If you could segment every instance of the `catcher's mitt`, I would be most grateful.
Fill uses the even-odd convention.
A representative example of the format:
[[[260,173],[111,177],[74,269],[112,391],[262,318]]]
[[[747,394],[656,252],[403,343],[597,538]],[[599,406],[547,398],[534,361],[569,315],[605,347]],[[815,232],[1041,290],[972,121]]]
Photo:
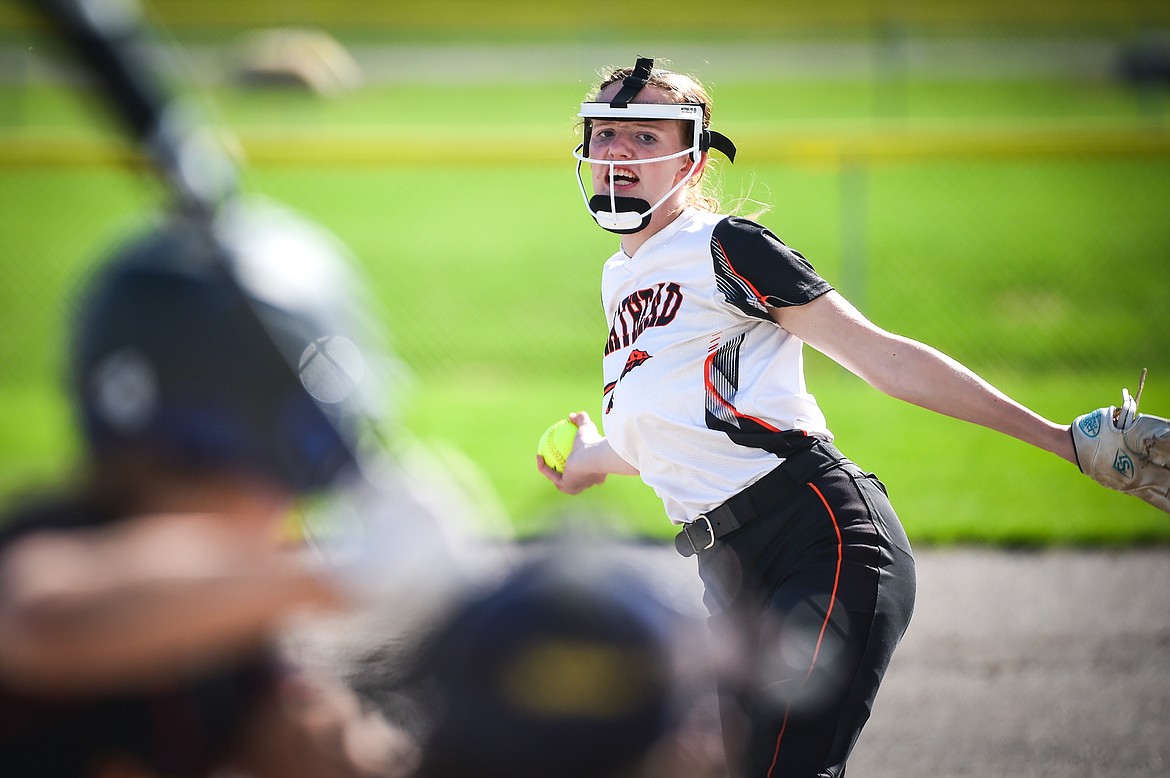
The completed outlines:
[[[1137,396],[1132,396],[1124,388],[1122,406],[1100,408],[1077,418],[1072,425],[1071,431],[1079,467],[1084,473],[1105,486],[1140,498],[1170,514],[1170,419],[1136,412],[1146,374],[1144,369]]]

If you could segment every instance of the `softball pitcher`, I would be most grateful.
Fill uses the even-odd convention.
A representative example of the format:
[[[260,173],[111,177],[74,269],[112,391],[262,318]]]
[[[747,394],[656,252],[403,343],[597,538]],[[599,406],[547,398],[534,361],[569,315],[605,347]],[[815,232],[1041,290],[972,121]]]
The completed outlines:
[[[710,128],[711,98],[697,81],[639,59],[634,67],[612,70],[580,108],[584,137],[575,155],[581,194],[595,222],[620,236],[620,248],[604,265],[600,289],[610,328],[604,347],[603,436],[586,412],[570,415],[579,432],[562,474],[537,459],[537,468],[563,492],[574,495],[614,474],[638,475],[660,495],[670,520],[681,527],[675,545],[684,556],[696,554],[713,628],[741,635],[747,658],[740,673],[721,679],[724,741],[733,776],[839,777],[866,720],[891,657],[910,620],[916,594],[912,549],[880,480],[841,454],[820,407],[806,388],[801,355],[805,343],[827,355],[884,393],[924,408],[1002,432],[1072,462],[1097,481],[1170,511],[1170,421],[1137,413],[1137,400],[1125,392],[1122,408],[1100,408],[1067,425],[1046,420],[932,347],[884,330],[868,320],[799,254],[758,223],[726,215],[700,187],[712,148],[734,161],[735,144]]]

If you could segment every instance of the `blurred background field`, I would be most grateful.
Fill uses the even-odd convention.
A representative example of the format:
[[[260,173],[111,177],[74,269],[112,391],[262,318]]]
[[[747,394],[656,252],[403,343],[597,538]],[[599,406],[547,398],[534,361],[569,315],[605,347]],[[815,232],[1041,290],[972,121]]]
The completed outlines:
[[[580,5],[555,2],[155,1],[145,7],[171,31],[199,84],[199,109],[236,137],[247,160],[247,188],[283,201],[327,225],[351,247],[365,269],[407,375],[397,394],[404,426],[417,441],[475,467],[520,534],[543,533],[577,517],[657,538],[671,534],[656,497],[637,481],[616,479],[575,499],[559,495],[534,471],[534,445],[545,425],[574,409],[600,416],[600,350],[606,331],[597,292],[600,265],[617,245],[585,213],[572,170],[576,107],[602,67],[652,55],[703,78],[715,95],[715,126],[739,144],[739,163],[719,168],[724,199],[759,217],[880,325],[938,346],[1049,418],[1064,421],[1135,390],[1139,369],[1150,368],[1142,410],[1170,416],[1170,8],[1164,3],[869,2],[673,4],[612,9],[583,18]],[[41,34],[10,4],[0,6],[0,327],[0,488],[6,494],[64,473],[75,450],[59,379],[70,295],[88,268],[158,202],[158,192],[104,118],[90,109],[90,89],[80,74],[56,64]],[[1170,541],[1168,517],[1141,502],[1099,489],[1062,461],[1011,440],[889,400],[816,353],[808,353],[809,381],[845,451],[885,480],[912,538],[919,542],[1118,544]],[[358,76],[326,93],[239,78],[253,32],[288,27],[323,30],[343,48],[331,72]]]

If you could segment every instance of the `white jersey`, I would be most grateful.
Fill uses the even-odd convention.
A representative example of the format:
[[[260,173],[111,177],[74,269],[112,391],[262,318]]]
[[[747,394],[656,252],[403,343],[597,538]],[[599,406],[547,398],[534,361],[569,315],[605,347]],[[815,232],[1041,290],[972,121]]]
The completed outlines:
[[[719,505],[775,468],[784,458],[810,443],[809,436],[832,440],[824,415],[805,385],[802,342],[771,320],[767,308],[804,304],[832,289],[807,261],[764,228],[747,220],[689,209],[628,257],[620,250],[604,264],[601,296],[610,328],[604,359],[603,427],[615,452],[640,471],[641,478],[659,494],[671,521],[682,524]]]

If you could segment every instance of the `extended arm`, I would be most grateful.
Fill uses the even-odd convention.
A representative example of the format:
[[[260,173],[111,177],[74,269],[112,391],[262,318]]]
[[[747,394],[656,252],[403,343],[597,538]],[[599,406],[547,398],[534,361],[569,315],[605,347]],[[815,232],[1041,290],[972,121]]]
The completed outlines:
[[[340,603],[335,593],[293,553],[260,544],[216,517],[194,515],[156,515],[128,521],[112,528],[62,533],[40,532],[14,544],[0,559],[0,673],[10,682],[32,688],[78,690],[133,687],[171,678],[197,663],[255,647],[273,634],[281,621],[296,609],[328,607]]]
[[[868,320],[839,293],[830,292],[805,305],[772,310],[773,318],[789,332],[836,361],[882,392],[920,407],[1004,433],[1075,463],[1076,459],[1068,426],[1049,421],[1004,394],[955,360],[927,345],[883,330]]]

